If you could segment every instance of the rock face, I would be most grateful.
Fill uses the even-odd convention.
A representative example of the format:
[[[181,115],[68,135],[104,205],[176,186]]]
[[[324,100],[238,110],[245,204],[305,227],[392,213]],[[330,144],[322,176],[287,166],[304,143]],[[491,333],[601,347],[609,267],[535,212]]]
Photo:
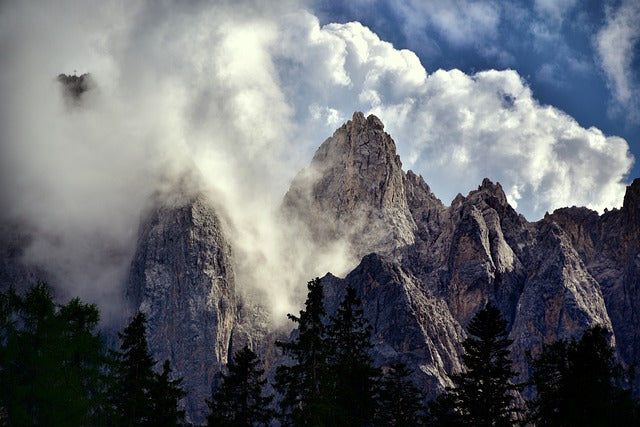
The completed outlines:
[[[67,102],[72,103],[78,103],[86,92],[95,87],[95,83],[89,73],[86,73],[79,76],[75,75],[58,74],[57,81],[61,84],[62,92]]]
[[[392,361],[401,361],[416,369],[413,380],[433,397],[442,385],[451,385],[447,374],[461,369],[459,358],[460,343],[464,338],[465,334],[459,324],[451,315],[445,302],[424,289],[420,281],[400,265],[373,253],[365,257],[359,266],[343,280],[330,275],[323,277],[326,311],[333,314],[344,297],[347,285],[355,286],[358,297],[362,300],[365,311],[365,316],[373,329],[374,361],[376,365],[383,366]]]
[[[343,279],[329,274],[323,278],[328,314],[336,310],[348,285],[353,285],[364,304],[365,315],[374,329],[374,357],[379,366],[402,360],[414,369],[414,379],[431,398],[450,384],[449,375],[461,369],[460,353],[467,323],[489,301],[498,306],[508,323],[515,367],[525,379],[529,372],[526,352],[536,354],[544,343],[576,335],[597,322],[612,330],[622,361],[640,360],[640,179],[628,187],[623,208],[600,215],[585,208],[562,208],[533,224],[510,208],[501,185],[485,179],[475,191],[456,197],[448,207],[438,200],[422,178],[410,171],[404,172],[393,141],[378,118],[357,113],[320,146],[309,166],[297,175],[283,201],[282,212],[291,223],[302,225],[316,242],[331,244],[343,240],[363,261]],[[271,366],[278,358],[273,346],[275,334],[264,309],[244,303],[236,293],[232,251],[219,218],[206,197],[195,195],[157,204],[143,223],[128,281],[127,296],[132,308],[147,313],[149,344],[156,360],[169,359],[189,394],[185,405],[191,422],[203,422],[213,379],[235,350],[249,344]]]
[[[128,298],[134,309],[144,312],[148,318],[147,330],[150,349],[156,361],[170,360],[176,376],[184,378],[183,386],[188,392],[186,408],[191,422],[203,422],[207,414],[205,400],[211,396],[211,385],[215,375],[227,361],[232,332],[236,315],[236,300],[231,248],[225,236],[220,222],[214,210],[202,195],[176,201],[172,206],[162,205],[152,211],[142,226],[137,250],[131,268],[127,290]]]
[[[640,179],[635,179],[627,189],[622,209],[607,212],[600,216],[595,212],[585,208],[560,208],[544,219],[556,222],[566,232],[571,244],[580,255],[588,272],[598,283],[603,295],[607,310],[610,316],[616,340],[618,352],[624,362],[640,361]]]
[[[515,368],[526,378],[529,370],[526,352],[536,354],[544,343],[572,336],[597,323],[612,330],[612,318],[617,319],[618,313],[610,314],[612,306],[607,301],[620,297],[617,288],[637,289],[637,275],[619,284],[611,273],[611,283],[603,282],[592,268],[588,255],[598,253],[588,225],[574,236],[564,223],[551,216],[532,224],[510,207],[501,186],[485,179],[479,187],[466,196],[458,195],[448,208],[434,196],[422,178],[411,172],[403,173],[393,142],[376,117],[357,113],[319,148],[309,167],[297,176],[284,200],[284,211],[311,230],[316,239],[330,241],[346,235],[355,253],[365,256],[359,266],[344,279],[326,276],[329,310],[336,306],[346,285],[353,285],[363,300],[366,316],[374,327],[376,359],[381,365],[403,359],[416,369],[418,379],[432,396],[449,384],[448,375],[460,369],[460,342],[465,336],[464,328],[477,311],[490,301],[499,307],[509,326]],[[638,197],[633,193],[625,203],[636,207],[623,208],[616,221],[630,225],[619,242],[610,219],[603,227],[616,235],[607,240],[612,249],[629,248],[615,260],[607,258],[609,263],[627,271],[637,253],[637,240],[631,234],[638,229]],[[638,343],[635,331],[640,329],[636,320],[635,326],[627,326],[628,338],[615,336],[621,343]],[[620,310],[635,311],[630,298],[628,303],[619,302]],[[627,354],[638,354],[633,344]]]
[[[288,217],[300,220],[310,228],[312,239],[321,242],[345,238],[359,257],[371,252],[387,253],[397,248],[413,243],[416,227],[410,211],[405,193],[405,176],[392,139],[384,130],[383,123],[374,116],[364,117],[363,113],[354,113],[353,118],[336,131],[332,137],[326,140],[316,152],[309,167],[297,175],[284,199],[283,208]]]

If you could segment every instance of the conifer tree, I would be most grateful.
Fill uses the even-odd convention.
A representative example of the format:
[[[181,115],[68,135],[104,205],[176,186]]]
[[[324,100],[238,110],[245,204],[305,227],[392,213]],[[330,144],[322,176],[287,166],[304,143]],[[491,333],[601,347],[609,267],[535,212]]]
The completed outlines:
[[[515,405],[515,392],[519,388],[510,381],[517,373],[513,371],[508,348],[513,341],[507,338],[506,323],[497,307],[489,303],[485,308],[477,313],[471,321],[468,327],[469,336],[463,343],[464,352],[462,360],[466,368],[464,372],[452,376],[455,387],[430,406],[432,414],[440,424],[448,425],[453,422],[477,426],[511,426],[518,411]]]
[[[632,425],[640,420],[639,403],[631,398],[631,384],[632,372],[626,371],[614,359],[614,352],[607,339],[608,331],[601,326],[595,326],[586,330],[580,340],[561,340],[544,347],[542,353],[532,362],[533,370],[531,381],[536,390],[536,397],[529,403],[531,411],[531,420],[540,426],[563,425],[590,425],[607,426]]]
[[[146,316],[140,311],[119,336],[121,342],[120,351],[114,353],[115,361],[113,372],[114,381],[111,393],[114,412],[114,424],[121,426],[154,426],[157,420],[162,420],[160,425],[180,425],[184,412],[177,409],[179,401],[184,395],[179,385],[181,380],[175,381],[169,380],[170,368],[169,363],[165,362],[163,372],[159,375],[154,372],[153,368],[156,363],[149,351],[146,336]]]
[[[211,402],[207,402],[211,410],[208,420],[208,426],[225,426],[229,427],[236,426],[264,426],[269,425],[274,415],[270,407],[273,397],[264,394],[264,387],[267,381],[263,378],[265,369],[260,368],[261,361],[252,350],[246,346],[234,354],[232,360],[228,365],[228,374],[222,374],[222,381],[213,395]]]
[[[336,422],[345,425],[365,425],[370,424],[376,404],[375,397],[377,382],[380,376],[379,370],[373,368],[373,361],[369,353],[373,346],[371,342],[371,328],[364,316],[360,301],[353,286],[347,286],[345,297],[338,308],[336,314],[331,318],[328,328],[328,341],[330,348],[329,365],[331,374],[333,378],[333,394],[335,401],[335,412]]]
[[[181,388],[182,379],[171,379],[172,370],[169,361],[165,360],[163,364],[163,368],[161,374],[155,374],[155,379],[149,391],[152,406],[151,413],[148,424],[151,426],[164,427],[173,427],[182,425],[185,417],[185,409],[179,409],[178,402],[186,396],[186,392]]]
[[[413,426],[419,426],[424,424],[423,397],[419,390],[413,383],[410,378],[411,373],[403,363],[395,363],[390,366],[382,381],[377,402],[377,408],[375,412],[375,425],[392,427]]]
[[[120,350],[115,356],[117,362],[115,370],[115,389],[113,394],[117,425],[128,426],[146,425],[152,415],[152,402],[150,396],[150,391],[154,381],[154,373],[153,368],[156,363],[150,354],[146,338],[146,315],[139,311],[123,332],[118,334],[121,341]]]
[[[284,425],[333,425],[335,412],[332,404],[331,389],[331,377],[328,365],[329,348],[323,319],[325,314],[322,283],[318,277],[308,283],[308,295],[305,304],[305,310],[300,311],[300,316],[288,314],[288,318],[297,324],[298,328],[290,342],[276,342],[276,346],[282,349],[283,353],[289,357],[291,363],[279,366],[276,371],[276,378],[275,387],[282,397],[279,403],[281,410],[281,420]]]
[[[13,290],[0,294],[0,402],[9,425],[48,425],[55,426],[78,425],[98,425],[100,420],[98,410],[102,405],[105,395],[103,376],[105,365],[103,341],[96,329],[99,321],[99,312],[95,305],[88,305],[75,298],[65,305],[59,305],[54,302],[48,286],[44,283],[38,283],[31,287],[23,298]]]

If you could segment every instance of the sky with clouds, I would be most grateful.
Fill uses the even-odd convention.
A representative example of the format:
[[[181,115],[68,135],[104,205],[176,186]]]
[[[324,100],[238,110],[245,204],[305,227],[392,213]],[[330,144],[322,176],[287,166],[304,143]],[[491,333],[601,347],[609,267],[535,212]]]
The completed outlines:
[[[135,243],[140,217],[153,193],[167,191],[187,173],[198,175],[230,224],[237,248],[263,276],[282,274],[283,265],[258,260],[283,258],[274,215],[292,177],[310,161],[315,149],[357,110],[378,115],[396,142],[404,167],[422,175],[444,204],[477,187],[485,176],[502,184],[512,205],[532,221],[561,206],[580,205],[600,210],[620,206],[628,181],[640,175],[636,159],[640,153],[640,40],[640,4],[636,1],[486,1],[352,0],[348,2],[320,0],[267,2],[262,0],[180,1],[96,1],[64,0],[57,2],[0,2],[0,139],[3,217],[26,224],[37,236],[27,253],[35,262],[55,267],[59,276],[77,284],[74,293],[95,282],[94,289],[106,289],[124,275]],[[64,102],[55,75],[90,72],[96,84],[78,107]],[[338,270],[335,257],[328,257],[311,271],[306,263],[298,268],[308,277]]]
[[[530,89],[538,104],[552,106],[570,116],[583,128],[595,127],[606,135],[624,138],[635,158],[640,152],[640,28],[640,2],[632,0],[612,1],[541,0],[504,2],[482,1],[357,0],[346,2],[317,0],[312,4],[322,23],[358,21],[367,26],[382,39],[393,43],[395,48],[404,48],[415,52],[428,72],[457,69],[469,75],[485,70],[514,70]],[[640,164],[636,162],[626,172],[625,181],[640,176]],[[538,216],[540,209],[524,208],[525,212],[534,217]]]

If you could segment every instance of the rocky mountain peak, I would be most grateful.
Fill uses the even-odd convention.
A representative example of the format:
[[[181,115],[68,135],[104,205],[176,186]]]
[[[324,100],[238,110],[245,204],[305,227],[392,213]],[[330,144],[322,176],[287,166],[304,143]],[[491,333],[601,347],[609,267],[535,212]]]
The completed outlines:
[[[127,298],[133,310],[145,312],[148,321],[147,328],[149,347],[156,360],[169,359],[177,377],[182,377],[184,386],[189,392],[185,404],[189,420],[198,423],[204,421],[206,414],[205,399],[209,398],[214,377],[227,360],[237,304],[231,246],[226,237],[223,225],[208,198],[200,194],[187,197],[176,197],[171,200],[164,200],[148,213],[141,225],[138,246],[131,265],[127,287]]]
[[[489,178],[484,178],[481,184],[476,191],[471,191],[467,199],[472,199],[474,195],[477,197],[479,196],[485,199],[489,197],[495,198],[500,204],[504,206],[508,204],[507,198],[501,185],[498,181],[494,184]]]
[[[367,117],[361,112],[354,112],[351,120],[347,122],[344,126],[354,128],[357,130],[362,130],[360,129],[367,128],[376,129],[382,131],[384,130],[384,125],[379,118],[372,114]]]
[[[83,94],[93,88],[95,84],[90,74],[89,73],[85,73],[79,76],[75,74],[73,75],[59,74],[57,77],[57,81],[61,84],[62,88],[63,94],[68,102],[71,101],[78,102],[81,98]]]
[[[359,256],[376,251],[384,253],[413,242],[415,227],[405,193],[405,177],[394,141],[384,130],[384,126],[378,118],[372,115],[366,117],[357,111],[353,116],[319,147],[309,166],[297,175],[284,199],[283,208],[287,216],[300,218],[309,228],[314,239],[319,242],[346,238]]]
[[[376,116],[371,115],[366,118],[362,112],[355,112],[353,117],[335,132],[333,136],[325,141],[316,152],[312,161],[312,166],[323,170],[338,167],[348,167],[348,172],[357,173],[364,179],[373,178],[382,173],[392,174],[401,172],[402,166],[399,156],[397,156],[395,143],[388,134],[384,132],[384,125]]]

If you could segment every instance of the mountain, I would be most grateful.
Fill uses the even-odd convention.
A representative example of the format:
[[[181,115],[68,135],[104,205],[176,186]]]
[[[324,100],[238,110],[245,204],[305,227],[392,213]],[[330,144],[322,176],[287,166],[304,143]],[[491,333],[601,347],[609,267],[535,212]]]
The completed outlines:
[[[170,205],[165,202],[151,210],[141,227],[139,242],[131,267],[127,287],[127,297],[134,311],[143,311],[147,317],[147,331],[150,350],[156,360],[169,359],[177,377],[183,377],[183,385],[188,392],[186,408],[192,420],[202,420],[206,415],[204,402],[211,397],[210,388],[215,375],[228,360],[229,346],[237,308],[231,247],[224,234],[220,220],[206,198],[200,194],[176,199]]]
[[[640,178],[628,186],[622,208],[602,213],[575,207],[559,209],[536,222],[529,222],[510,206],[501,185],[487,179],[465,196],[458,194],[448,207],[436,197],[421,176],[403,169],[394,142],[378,118],[357,113],[319,147],[309,165],[294,178],[280,208],[284,223],[328,248],[340,241],[362,261],[342,279],[329,273],[322,278],[328,314],[334,313],[348,285],[352,285],[363,302],[365,315],[373,327],[374,359],[381,366],[402,360],[414,370],[414,379],[432,398],[450,383],[449,375],[461,368],[460,353],[467,323],[488,301],[498,306],[507,321],[515,368],[525,380],[529,372],[527,353],[537,354],[544,343],[577,335],[591,325],[600,324],[612,331],[611,339],[625,365],[640,359]],[[168,359],[189,393],[185,403],[189,420],[196,423],[204,421],[213,382],[234,351],[248,343],[272,367],[279,357],[273,345],[277,333],[265,308],[242,297],[236,277],[236,261],[228,227],[209,196],[177,187],[170,197],[156,197],[143,218],[126,285],[128,314],[138,310],[147,313],[149,346],[156,360]],[[40,276],[21,263],[21,254],[29,244],[18,228],[3,227],[0,249],[1,285]]]
[[[320,243],[346,237],[356,255],[361,257],[371,252],[388,253],[393,250],[413,243],[416,226],[410,211],[405,191],[405,177],[399,157],[396,153],[395,144],[389,135],[384,132],[382,123],[375,115],[365,119],[363,113],[356,113],[353,119],[337,130],[332,137],[326,140],[315,153],[310,165],[296,176],[284,198],[283,209],[285,216],[301,221],[310,229],[312,238]]]
[[[552,216],[531,224],[509,206],[502,187],[486,179],[465,197],[459,194],[448,207],[435,197],[423,179],[410,171],[404,174],[393,141],[377,118],[358,113],[322,144],[308,167],[295,178],[284,200],[284,211],[323,239],[347,237],[357,254],[375,253],[364,258],[359,266],[343,280],[329,276],[324,279],[332,287],[354,286],[365,303],[365,314],[374,327],[376,359],[383,364],[397,359],[407,361],[419,371],[432,397],[449,383],[447,375],[459,367],[459,343],[465,336],[464,328],[475,313],[489,301],[498,306],[508,321],[515,367],[526,377],[528,373],[527,352],[537,353],[545,342],[576,335],[589,326],[598,323],[612,330],[609,313],[623,309],[615,304],[606,305],[602,287],[592,274],[568,232]]]

